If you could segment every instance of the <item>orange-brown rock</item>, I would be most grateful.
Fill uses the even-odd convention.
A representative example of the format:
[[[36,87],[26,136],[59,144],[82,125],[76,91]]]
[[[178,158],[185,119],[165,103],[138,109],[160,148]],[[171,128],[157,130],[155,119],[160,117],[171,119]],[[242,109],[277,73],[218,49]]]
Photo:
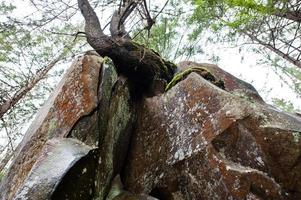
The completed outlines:
[[[163,95],[145,99],[138,115],[137,127],[133,135],[125,175],[125,187],[133,193],[147,193],[159,199],[283,199],[296,199],[301,198],[301,159],[301,119],[276,110],[272,107],[222,90],[193,72],[184,80],[179,83]],[[232,88],[239,88],[234,81]]]
[[[52,95],[38,113],[34,121],[27,131],[23,140],[19,146],[15,158],[7,175],[1,183],[0,189],[1,199],[6,200],[12,199],[23,184],[27,177],[28,177],[33,166],[41,156],[42,150],[47,141],[52,138],[61,138],[66,137],[80,118],[91,113],[98,106],[98,94],[99,74],[102,64],[102,58],[91,55],[87,55],[79,58],[72,65],[61,81]]]

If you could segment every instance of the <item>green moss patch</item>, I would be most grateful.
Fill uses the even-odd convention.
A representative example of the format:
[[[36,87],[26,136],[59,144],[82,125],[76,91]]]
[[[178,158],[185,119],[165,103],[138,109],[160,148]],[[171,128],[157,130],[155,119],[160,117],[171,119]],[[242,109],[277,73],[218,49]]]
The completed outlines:
[[[165,89],[165,91],[167,91],[177,84],[179,82],[185,79],[190,73],[195,72],[202,76],[205,79],[209,81],[215,85],[221,88],[221,89],[225,89],[224,84],[225,83],[221,80],[217,80],[215,76],[207,69],[204,67],[190,67],[185,70],[176,74],[168,84]]]

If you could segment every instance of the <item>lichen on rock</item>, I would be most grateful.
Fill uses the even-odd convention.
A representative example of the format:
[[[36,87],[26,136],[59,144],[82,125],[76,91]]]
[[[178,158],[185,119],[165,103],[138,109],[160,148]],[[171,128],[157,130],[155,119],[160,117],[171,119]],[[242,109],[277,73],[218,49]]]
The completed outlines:
[[[136,193],[143,192],[149,193],[160,199],[245,199],[252,197],[259,199],[299,199],[301,194],[300,179],[300,170],[301,142],[292,134],[301,129],[300,119],[288,115],[284,115],[259,102],[255,101],[250,105],[249,101],[214,86],[195,73],[190,73],[187,78],[180,82],[171,90],[160,96],[145,99],[138,115],[138,123],[133,136],[125,174],[125,186],[131,191]],[[261,121],[263,113],[266,117],[265,122]]]

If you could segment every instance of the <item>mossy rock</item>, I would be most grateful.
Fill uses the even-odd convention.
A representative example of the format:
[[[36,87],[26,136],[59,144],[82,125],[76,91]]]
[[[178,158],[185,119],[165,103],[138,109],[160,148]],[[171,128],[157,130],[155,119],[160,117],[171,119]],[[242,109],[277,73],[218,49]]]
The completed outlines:
[[[216,78],[207,68],[203,67],[188,67],[187,69],[183,71],[176,74],[168,84],[165,89],[165,91],[167,91],[177,84],[179,82],[185,79],[190,73],[194,72],[200,75],[205,79],[209,81],[218,87],[222,89],[225,89],[224,82],[221,80]]]
[[[110,56],[116,66],[117,72],[123,74],[129,78],[129,80],[137,86],[139,86],[147,88],[152,85],[155,79],[163,79],[169,82],[172,78],[176,69],[176,65],[170,62],[165,60],[155,51],[135,42],[131,41],[126,41],[122,40],[117,42],[121,49],[118,55],[112,55]]]

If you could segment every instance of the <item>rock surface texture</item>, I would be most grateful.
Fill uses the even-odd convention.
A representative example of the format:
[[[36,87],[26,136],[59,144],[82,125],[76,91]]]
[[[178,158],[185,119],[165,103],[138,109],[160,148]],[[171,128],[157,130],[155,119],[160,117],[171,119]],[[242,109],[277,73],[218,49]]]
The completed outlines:
[[[16,157],[12,164],[6,177],[1,183],[0,190],[1,198],[6,200],[8,199],[12,199],[19,195],[17,191],[25,185],[28,185],[25,180],[30,176],[33,165],[39,163],[39,165],[44,164],[44,162],[38,162],[38,160],[42,160],[48,154],[42,150],[47,141],[53,138],[60,138],[67,137],[75,123],[82,117],[91,113],[98,105],[97,92],[102,58],[95,56],[84,56],[75,61],[57,87],[55,91],[38,113],[36,118],[26,133],[24,138],[18,148]],[[28,193],[22,193],[22,199],[26,199],[30,192]],[[70,166],[66,163],[65,170]],[[49,164],[45,162],[46,166]],[[41,176],[45,176],[43,173]]]
[[[202,78],[194,72],[183,81],[179,83],[164,95],[145,99],[138,116],[137,127],[133,135],[125,173],[125,186],[131,191],[149,193],[160,199],[285,199],[289,198],[296,199],[301,198],[300,181],[301,163],[300,156],[301,144],[300,138],[301,122],[299,118],[277,111],[269,106],[260,104],[251,100],[240,97],[220,89]]]
[[[278,110],[264,102],[252,86],[232,76],[214,65],[183,62],[179,64],[179,72],[191,67],[203,67],[217,79],[222,80],[224,88],[218,87],[198,74],[193,72],[165,92],[153,92],[154,96],[137,96],[133,90],[132,82],[122,75],[118,76],[112,65],[105,64],[102,58],[95,55],[84,55],[76,60],[66,74],[53,94],[39,112],[36,119],[28,130],[16,153],[16,156],[0,186],[0,200],[25,199],[64,199],[153,200],[246,199],[253,200],[274,199],[301,199],[301,118]]]

